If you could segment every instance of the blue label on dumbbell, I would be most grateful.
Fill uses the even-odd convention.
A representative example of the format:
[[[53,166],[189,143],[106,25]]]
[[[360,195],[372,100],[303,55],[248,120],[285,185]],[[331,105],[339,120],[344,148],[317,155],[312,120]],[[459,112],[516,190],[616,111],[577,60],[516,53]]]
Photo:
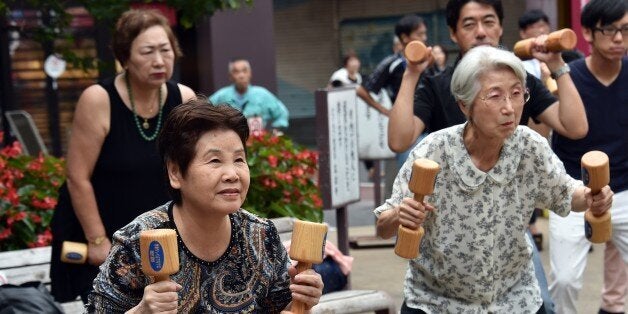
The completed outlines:
[[[589,183],[589,178],[590,180],[589,174],[586,168],[585,167],[581,167],[581,178],[583,182],[584,185],[588,185]]]
[[[65,256],[67,260],[78,261],[82,260],[83,259],[83,255],[79,253],[75,252],[68,252]]]
[[[148,254],[149,258],[149,262],[151,267],[154,271],[159,271],[163,268],[164,262],[164,253],[163,248],[159,242],[157,241],[152,241],[149,245],[149,250]]]
[[[591,239],[591,238],[593,234],[593,230],[591,224],[585,219],[584,227],[585,235],[587,239]]]

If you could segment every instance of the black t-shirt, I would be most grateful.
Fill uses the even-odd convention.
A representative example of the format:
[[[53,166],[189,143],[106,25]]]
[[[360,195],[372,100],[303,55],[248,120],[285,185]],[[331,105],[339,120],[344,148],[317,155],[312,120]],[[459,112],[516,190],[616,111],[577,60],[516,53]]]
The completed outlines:
[[[420,118],[426,124],[426,131],[433,132],[458,124],[466,122],[466,118],[458,106],[450,90],[450,84],[454,69],[455,68],[449,67],[442,72],[434,76],[424,76],[422,82],[416,90],[414,100],[414,115]],[[520,122],[521,125],[526,125],[531,116],[534,120],[546,109],[557,100],[540,81],[531,74],[527,73],[526,84],[530,92],[530,99],[524,106]]]

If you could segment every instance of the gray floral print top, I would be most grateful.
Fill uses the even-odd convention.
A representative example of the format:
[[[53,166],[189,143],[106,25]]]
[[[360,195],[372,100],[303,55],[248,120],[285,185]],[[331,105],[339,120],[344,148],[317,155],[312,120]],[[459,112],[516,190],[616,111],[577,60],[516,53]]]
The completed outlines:
[[[391,198],[373,211],[377,216],[399,204],[403,198],[414,196],[408,187],[414,159],[427,158],[439,163],[441,169],[436,179],[434,193],[424,199],[437,209],[429,214],[424,222],[425,234],[420,245],[420,256],[409,262],[404,291],[407,305],[431,313],[536,313],[542,303],[531,257],[531,244],[526,240],[525,233],[533,208],[548,208],[563,217],[570,213],[572,194],[582,182],[573,179],[566,172],[562,163],[552,151],[545,139],[527,127],[521,125],[505,142],[496,165],[488,172],[481,171],[475,167],[463,143],[463,134],[466,124],[461,124],[430,134],[413,150],[396,178]]]

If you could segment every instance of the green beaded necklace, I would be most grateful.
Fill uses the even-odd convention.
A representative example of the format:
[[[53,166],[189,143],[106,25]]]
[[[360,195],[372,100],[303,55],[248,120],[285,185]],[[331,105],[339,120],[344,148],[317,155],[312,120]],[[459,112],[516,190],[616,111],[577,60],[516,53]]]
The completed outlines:
[[[129,79],[128,74],[129,73],[125,73],[125,80],[129,99],[134,116],[134,119],[138,130],[142,138],[147,141],[154,141],[160,131],[163,111],[162,99],[161,86],[159,90],[158,104],[159,110],[157,124],[155,131],[151,136],[146,135],[142,127],[147,130],[150,126],[147,119],[145,117],[141,127],[138,116],[136,112]]]

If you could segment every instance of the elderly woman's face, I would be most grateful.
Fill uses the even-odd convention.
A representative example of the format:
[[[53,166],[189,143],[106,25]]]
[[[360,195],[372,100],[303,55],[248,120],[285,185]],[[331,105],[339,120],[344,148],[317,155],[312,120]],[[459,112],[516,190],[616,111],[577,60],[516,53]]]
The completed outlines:
[[[184,206],[202,211],[208,210],[213,214],[228,214],[237,211],[245,201],[250,182],[250,175],[244,148],[240,137],[232,130],[213,130],[205,133],[200,137],[196,145],[196,152],[184,178],[179,172],[169,173],[171,185],[175,188],[180,190]]]
[[[172,76],[175,55],[169,39],[166,32],[162,26],[156,25],[141,32],[133,41],[131,47],[130,57],[126,65],[132,76],[142,82],[156,87],[160,86]]]
[[[525,101],[526,88],[511,69],[498,69],[497,70],[489,71],[480,77],[479,81],[481,88],[474,101],[471,111],[463,109],[468,118],[473,121],[472,125],[477,132],[488,139],[502,139],[504,140],[513,134],[519,122]]]

